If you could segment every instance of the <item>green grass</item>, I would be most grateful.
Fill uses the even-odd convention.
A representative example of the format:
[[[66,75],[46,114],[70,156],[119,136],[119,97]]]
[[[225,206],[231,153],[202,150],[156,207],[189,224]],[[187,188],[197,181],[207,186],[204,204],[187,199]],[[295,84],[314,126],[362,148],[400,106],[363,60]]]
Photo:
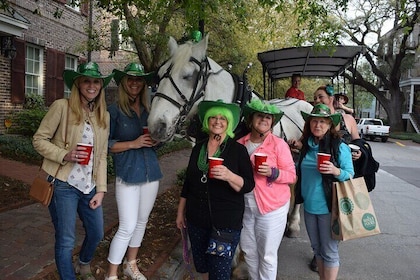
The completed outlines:
[[[420,134],[415,133],[401,132],[396,132],[392,133],[391,131],[390,136],[391,138],[403,140],[412,140],[413,142],[418,143],[420,144]]]

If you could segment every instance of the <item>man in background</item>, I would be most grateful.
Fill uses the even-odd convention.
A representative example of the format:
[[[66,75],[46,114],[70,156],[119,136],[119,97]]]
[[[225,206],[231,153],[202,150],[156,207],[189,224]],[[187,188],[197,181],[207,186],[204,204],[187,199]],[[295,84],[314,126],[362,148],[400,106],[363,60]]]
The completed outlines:
[[[299,74],[293,74],[291,78],[291,86],[287,91],[285,95],[285,98],[294,98],[302,100],[305,100],[304,92],[299,89],[301,81],[301,75]]]

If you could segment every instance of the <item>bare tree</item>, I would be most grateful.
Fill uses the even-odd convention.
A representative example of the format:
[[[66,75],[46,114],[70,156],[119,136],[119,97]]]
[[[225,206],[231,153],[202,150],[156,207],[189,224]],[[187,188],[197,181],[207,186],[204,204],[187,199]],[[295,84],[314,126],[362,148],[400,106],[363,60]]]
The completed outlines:
[[[350,82],[362,87],[374,95],[386,111],[390,125],[396,131],[403,131],[403,125],[402,116],[405,97],[399,86],[402,74],[413,66],[413,52],[418,48],[418,41],[410,42],[410,36],[419,20],[419,1],[362,0],[352,1],[348,7],[353,11],[346,11],[347,13],[339,13],[344,32],[351,41],[359,45],[363,45],[366,50],[364,56],[369,64],[372,71],[378,79],[374,82],[364,77],[363,74],[356,69],[346,72],[346,77]],[[387,23],[392,23],[391,30],[385,34],[383,31]],[[381,90],[382,87],[388,90],[386,91]],[[349,15],[355,15],[350,18]]]

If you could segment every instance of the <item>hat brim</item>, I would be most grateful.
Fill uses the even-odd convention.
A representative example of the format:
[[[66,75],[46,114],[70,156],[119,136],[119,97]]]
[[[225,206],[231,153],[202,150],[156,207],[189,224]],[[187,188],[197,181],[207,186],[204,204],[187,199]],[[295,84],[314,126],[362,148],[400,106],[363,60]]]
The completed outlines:
[[[201,124],[202,123],[206,113],[210,108],[215,107],[222,107],[227,109],[231,111],[232,112],[233,120],[234,124],[233,122],[232,131],[233,129],[234,131],[239,123],[240,113],[240,109],[238,105],[231,103],[225,103],[221,101],[206,101],[206,100],[199,103],[198,108],[198,113]]]
[[[334,126],[334,127],[338,125],[340,123],[342,115],[339,113],[335,113],[328,116],[317,114],[305,113],[307,112],[301,111],[301,114],[304,120],[306,121],[311,118],[316,117],[325,118],[329,118],[331,119]]]
[[[96,76],[92,75],[84,74],[79,73],[73,70],[64,70],[63,75],[64,82],[69,89],[71,90],[72,87],[75,80],[79,77],[84,76],[97,79],[103,79],[103,88],[107,86],[112,79],[114,75],[114,73],[109,74],[111,75],[105,76]]]
[[[274,114],[270,112],[260,111],[248,106],[245,106],[243,110],[243,113],[246,120],[248,120],[249,116],[256,112],[260,112],[261,113],[273,115],[273,126],[277,124],[280,120],[284,114],[283,110],[276,114]]]
[[[141,77],[145,79],[147,83],[148,83],[153,80],[154,72],[146,73],[142,74],[138,74],[138,72],[134,71],[130,71],[126,72],[116,69],[113,70],[114,75],[114,79],[117,85],[119,85],[123,77],[127,75],[130,76],[137,77]]]

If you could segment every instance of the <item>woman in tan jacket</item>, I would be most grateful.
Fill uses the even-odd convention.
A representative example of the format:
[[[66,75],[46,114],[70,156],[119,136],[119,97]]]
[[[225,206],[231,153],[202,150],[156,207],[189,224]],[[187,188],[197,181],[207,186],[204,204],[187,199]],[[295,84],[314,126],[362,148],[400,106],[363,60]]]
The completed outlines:
[[[82,279],[95,280],[90,269],[90,264],[97,246],[103,237],[103,222],[102,201],[107,190],[107,164],[106,160],[109,129],[109,115],[106,108],[104,88],[112,78],[112,76],[102,76],[96,63],[91,62],[79,65],[77,71],[65,70],[63,76],[65,83],[72,90],[69,99],[56,100],[50,107],[33,138],[34,148],[44,157],[42,169],[49,174],[48,181],[54,181],[54,193],[49,208],[50,213],[55,230],[55,258],[57,269],[61,279],[71,280],[76,279],[75,273],[80,273]],[[72,265],[72,253],[75,243],[75,227],[77,213],[83,224],[86,235],[81,248],[78,261]],[[81,143],[94,146],[89,154],[85,148],[77,144]]]

